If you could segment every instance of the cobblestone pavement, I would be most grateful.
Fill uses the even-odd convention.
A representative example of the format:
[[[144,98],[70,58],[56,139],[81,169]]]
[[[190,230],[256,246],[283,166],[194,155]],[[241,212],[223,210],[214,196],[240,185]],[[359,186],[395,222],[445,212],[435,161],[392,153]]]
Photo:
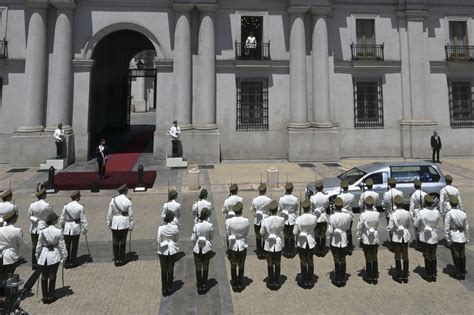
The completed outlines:
[[[411,271],[409,284],[398,284],[392,280],[393,255],[385,245],[379,248],[380,281],[378,285],[369,285],[362,280],[364,265],[363,253],[358,247],[348,259],[347,272],[349,278],[346,288],[337,288],[330,283],[333,265],[331,252],[322,258],[315,256],[315,273],[319,279],[313,289],[303,289],[296,284],[299,273],[299,258],[282,258],[282,288],[276,292],[266,288],[266,263],[255,256],[255,241],[253,228],[250,229],[248,255],[246,265],[246,288],[238,294],[230,289],[230,267],[225,254],[224,218],[221,212],[223,200],[227,197],[230,178],[241,187],[240,195],[244,198],[244,215],[250,217],[249,207],[261,177],[266,180],[266,168],[275,166],[280,172],[280,183],[284,183],[288,173],[288,180],[294,182],[296,195],[303,194],[305,185],[316,178],[331,176],[355,165],[370,162],[366,160],[342,160],[339,165],[316,163],[304,166],[286,162],[228,162],[215,165],[213,169],[201,169],[201,185],[211,190],[210,199],[216,205],[212,217],[216,232],[213,249],[216,254],[211,262],[209,278],[210,289],[206,295],[198,295],[195,288],[194,264],[190,237],[192,228],[191,206],[197,199],[198,193],[188,189],[189,179],[186,170],[168,170],[145,156],[140,159],[146,167],[159,171],[155,186],[146,193],[129,193],[134,205],[136,225],[132,235],[132,248],[128,265],[117,268],[112,263],[111,233],[105,225],[105,218],[110,199],[117,194],[113,191],[103,191],[99,193],[81,192],[90,226],[88,239],[93,262],[89,262],[83,235],[79,247],[80,267],[64,271],[66,288],[62,288],[61,273],[58,273],[57,294],[61,299],[51,305],[42,305],[34,287],[32,294],[23,301],[21,307],[33,314],[113,314],[242,314],[295,312],[303,314],[326,313],[436,313],[471,314],[474,307],[474,245],[468,244],[467,249],[469,273],[465,281],[459,282],[447,275],[453,268],[449,250],[441,244],[438,248],[438,282],[429,284],[420,277],[424,272],[422,255],[413,248],[409,250]],[[175,270],[174,294],[166,298],[161,297],[160,267],[156,255],[156,232],[160,221],[161,208],[166,199],[169,179],[170,188],[177,188],[183,207],[179,244],[181,255]],[[37,182],[46,179],[47,174],[31,169],[24,172],[8,173],[9,168],[0,164],[0,189],[8,186],[10,181],[15,192],[15,200],[20,210],[19,224],[23,229],[27,243],[21,250],[21,254],[27,261],[16,270],[25,281],[31,273],[29,225],[26,213],[28,206],[34,199],[32,193]],[[441,166],[445,172],[454,176],[456,185],[460,188],[473,235],[474,211],[471,206],[474,202],[474,161],[470,159],[448,159]],[[60,192],[47,198],[58,214],[69,198],[67,192]],[[381,240],[387,239],[385,220],[381,220],[380,228]],[[282,187],[269,191],[272,198],[278,199],[283,192]],[[92,168],[91,163],[73,166],[77,170]]]

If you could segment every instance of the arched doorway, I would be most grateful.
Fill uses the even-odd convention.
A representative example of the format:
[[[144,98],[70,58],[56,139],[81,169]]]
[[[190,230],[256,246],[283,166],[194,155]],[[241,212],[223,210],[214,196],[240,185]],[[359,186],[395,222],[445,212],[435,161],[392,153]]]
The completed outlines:
[[[153,52],[156,57],[156,52],[153,44],[146,36],[139,32],[132,30],[117,30],[107,35],[100,40],[94,49],[91,58],[95,61],[91,73],[89,124],[90,141],[89,156],[93,157],[96,145],[101,137],[106,138],[111,148],[112,153],[129,152],[153,152],[153,134],[155,127],[154,111],[150,111],[149,116],[133,119],[132,94],[131,84],[134,79],[130,77],[130,68],[131,60],[142,52]],[[156,85],[152,92],[156,94]],[[150,70],[146,73],[149,77]]]

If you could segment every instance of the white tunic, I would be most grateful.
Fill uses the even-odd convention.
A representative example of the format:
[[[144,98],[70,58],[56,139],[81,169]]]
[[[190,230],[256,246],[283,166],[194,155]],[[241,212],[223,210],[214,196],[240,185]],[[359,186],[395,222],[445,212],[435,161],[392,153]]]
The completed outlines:
[[[225,200],[223,205],[222,212],[225,216],[226,214],[226,218],[230,218],[234,216],[235,216],[235,214],[233,210],[233,208],[237,203],[238,202],[243,202],[243,198],[237,195],[231,195]]]
[[[467,216],[465,212],[457,208],[453,208],[446,214],[445,221],[445,236],[448,242],[461,243],[465,243],[469,241],[469,228],[468,223]]]
[[[247,240],[247,236],[250,224],[248,219],[244,217],[240,216],[234,216],[234,217],[227,219],[225,224],[226,228],[226,233],[228,237],[228,249],[234,251],[242,251],[248,247]]]
[[[317,192],[315,195],[311,196],[310,200],[312,207],[313,213],[316,215],[318,224],[319,223],[324,222],[328,222],[328,217],[326,211],[329,205],[329,199],[327,195],[321,192]]]
[[[133,229],[134,223],[134,219],[132,206],[132,202],[128,197],[123,194],[111,199],[109,207],[106,223],[111,229],[116,230]]]
[[[403,198],[403,192],[395,188],[391,188],[386,192],[384,193],[382,202],[382,206],[385,212],[385,216],[388,218],[394,207],[394,199],[397,195]]]
[[[392,232],[392,237],[391,239],[393,242],[400,243],[404,242],[407,243],[410,241],[410,234],[409,229],[411,226],[412,218],[409,212],[403,209],[395,209],[390,215],[389,219],[389,223],[387,227],[387,230]]]
[[[166,202],[163,206],[161,217],[165,219],[166,211],[170,211],[174,213],[175,216],[174,217],[173,223],[179,225],[180,216],[181,210],[181,204],[177,202],[173,199],[172,201]]]
[[[269,204],[270,204],[272,200],[268,197],[264,195],[259,195],[252,200],[251,209],[250,207],[251,212],[253,212],[255,216],[254,221],[254,225],[260,226],[261,225],[261,221],[269,215]]]
[[[8,201],[2,201],[4,202],[0,202],[0,225],[1,227],[4,223],[3,219],[4,215],[14,210],[17,210],[17,206]]]
[[[212,213],[213,208],[211,203],[205,199],[201,199],[193,204],[192,211],[192,212],[194,219],[194,223],[200,222],[199,221],[199,219],[201,215],[201,211],[203,208],[207,208],[209,211],[209,218]]]
[[[61,129],[58,128],[54,131],[53,136],[55,140],[55,142],[63,142],[64,140],[65,133],[63,133],[65,132]]]
[[[33,234],[40,234],[38,233],[47,226],[45,222],[48,215],[53,212],[53,210],[49,203],[46,202],[42,199],[32,203],[29,208],[28,213],[31,224],[30,227],[30,232]]]
[[[179,232],[178,225],[171,223],[166,223],[166,224],[159,226],[157,233],[158,251],[156,252],[160,255],[172,255],[176,254],[179,249],[177,243],[179,239]]]
[[[61,230],[52,225],[51,225],[40,231],[37,245],[36,250],[36,256],[39,265],[52,265],[57,263],[67,258],[68,253],[67,252],[64,240],[64,237]]]
[[[285,223],[283,218],[279,216],[275,215],[271,215],[263,220],[261,225],[260,232],[264,239],[264,250],[271,252],[278,252],[282,251],[283,247],[283,243],[281,238]]]
[[[441,216],[438,210],[431,208],[427,208],[425,207],[419,211],[414,223],[415,227],[417,227],[419,231],[419,240],[426,243],[433,244],[438,244],[438,237],[437,226],[439,223]]]
[[[298,210],[298,198],[290,194],[286,194],[279,199],[278,205],[278,209],[280,216],[281,216],[285,219],[284,221],[285,225],[294,225],[294,223],[296,219]]]
[[[359,204],[360,212],[366,211],[365,210],[365,199],[370,196],[374,199],[374,206],[380,205],[379,204],[379,194],[376,192],[372,190],[366,190],[360,195]]]
[[[20,246],[24,244],[23,235],[21,229],[10,224],[0,227],[0,256],[3,262],[3,265],[7,265],[12,264],[17,262],[19,258],[18,253]]]
[[[455,187],[451,185],[446,185],[445,187],[441,189],[440,194],[440,198],[439,209],[442,215],[445,216],[447,212],[451,209],[451,206],[449,201],[449,197],[452,196],[457,196],[459,203],[457,208],[463,210],[463,207],[461,197],[459,190]]]
[[[308,244],[310,249],[314,248],[316,243],[315,240],[315,235],[314,231],[317,223],[317,217],[310,213],[304,213],[296,219],[294,228],[293,232],[295,236],[296,240],[297,246],[301,248],[306,248]]]
[[[202,254],[207,253],[212,250],[212,244],[211,242],[213,238],[214,233],[213,224],[205,220],[195,224],[193,228],[193,232],[191,238],[191,240],[195,242],[195,245],[192,252],[199,254],[201,249]]]
[[[342,199],[343,203],[343,211],[346,210],[346,212],[352,215],[353,215],[353,211],[352,207],[355,197],[352,193],[348,192],[343,192],[337,196]]]
[[[410,213],[413,218],[416,216],[416,212],[424,207],[424,198],[428,194],[420,189],[418,189],[411,195],[410,200],[410,204],[409,209]]]
[[[345,232],[349,229],[352,219],[352,217],[347,213],[341,211],[337,211],[329,217],[328,232],[330,236],[331,240],[331,246],[343,248],[348,246],[347,233]]]
[[[378,229],[379,222],[380,218],[380,213],[374,208],[365,211],[360,215],[357,227],[356,237],[362,240],[362,243],[366,245],[372,245],[379,244]]]
[[[172,140],[178,140],[179,138],[180,132],[181,134],[180,127],[172,126],[171,126],[169,130],[169,134]]]
[[[79,235],[82,231],[86,233],[88,229],[88,225],[84,210],[84,206],[77,201],[75,200],[65,205],[61,214],[59,224],[63,229],[63,235]]]

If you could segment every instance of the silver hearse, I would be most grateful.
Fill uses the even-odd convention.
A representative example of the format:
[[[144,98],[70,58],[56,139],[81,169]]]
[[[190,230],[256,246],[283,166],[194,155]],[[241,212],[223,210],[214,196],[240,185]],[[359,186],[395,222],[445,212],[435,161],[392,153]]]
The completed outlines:
[[[380,195],[378,207],[379,207],[384,194],[388,189],[388,179],[393,176],[397,181],[397,189],[401,190],[404,194],[404,204],[408,206],[411,194],[414,192],[414,180],[420,179],[422,183],[422,189],[426,192],[434,197],[436,207],[438,203],[440,191],[445,185],[445,177],[438,165],[433,163],[422,161],[416,161],[412,162],[377,162],[355,167],[335,177],[323,179],[324,187],[324,192],[329,195],[331,203],[341,191],[340,184],[343,179],[349,182],[349,190],[355,197],[353,205],[354,211],[359,208],[358,201],[359,203],[360,195],[366,188],[365,181],[370,178],[374,181],[373,189]],[[315,182],[307,184],[306,191],[307,196],[313,195],[315,191]]]

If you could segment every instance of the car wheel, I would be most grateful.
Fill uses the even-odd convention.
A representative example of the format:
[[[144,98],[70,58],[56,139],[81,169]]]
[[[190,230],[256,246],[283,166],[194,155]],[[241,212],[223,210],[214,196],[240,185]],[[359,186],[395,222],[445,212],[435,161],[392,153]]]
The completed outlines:
[[[433,207],[437,209],[438,209],[440,200],[440,196],[439,195],[435,193],[431,193],[430,196],[432,196],[433,200]]]

